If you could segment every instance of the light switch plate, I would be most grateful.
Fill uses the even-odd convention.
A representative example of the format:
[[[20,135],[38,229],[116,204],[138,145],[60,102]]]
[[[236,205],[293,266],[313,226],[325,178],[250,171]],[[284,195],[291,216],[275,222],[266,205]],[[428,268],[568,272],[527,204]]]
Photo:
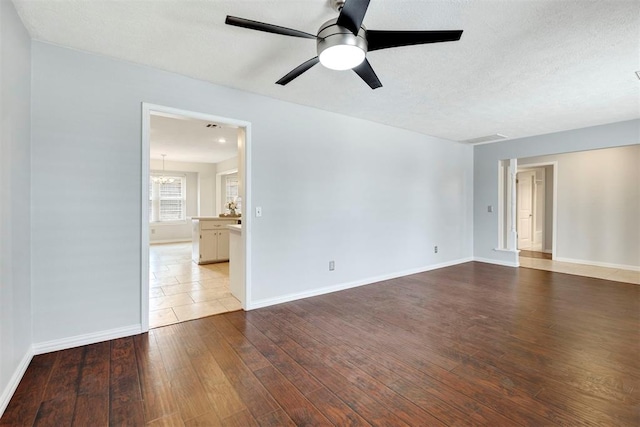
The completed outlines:
[[[261,217],[262,215],[262,208],[260,207],[256,207],[255,210],[256,217]]]

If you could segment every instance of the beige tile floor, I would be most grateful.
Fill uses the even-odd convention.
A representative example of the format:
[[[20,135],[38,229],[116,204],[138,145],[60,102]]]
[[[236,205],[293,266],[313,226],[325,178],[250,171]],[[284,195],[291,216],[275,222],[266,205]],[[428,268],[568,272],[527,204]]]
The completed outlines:
[[[149,254],[150,264],[150,328],[158,327],[212,315],[241,309],[241,304],[229,291],[229,268],[228,263],[209,264],[200,266],[191,261],[191,243],[164,244],[151,245]]]
[[[556,261],[552,260],[528,257],[520,255],[519,259],[521,267],[550,271],[583,276],[636,284],[640,284],[640,271],[636,271],[579,264]]]

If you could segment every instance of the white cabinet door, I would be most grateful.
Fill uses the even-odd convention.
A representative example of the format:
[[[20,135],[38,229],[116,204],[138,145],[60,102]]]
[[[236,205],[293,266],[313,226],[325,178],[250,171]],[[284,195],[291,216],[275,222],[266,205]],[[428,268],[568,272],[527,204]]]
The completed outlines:
[[[227,229],[225,230],[221,230],[217,232],[217,260],[228,260],[230,251],[229,250],[229,235],[230,231]]]
[[[217,246],[218,248],[217,239],[219,231],[215,230],[201,230],[200,237],[199,247],[200,255],[200,263],[206,262],[217,261]]]
[[[193,247],[192,256],[193,260],[199,264],[204,264],[216,262],[223,262],[229,260],[229,230],[225,228],[229,224],[237,223],[237,220],[219,220],[221,221],[193,220]]]

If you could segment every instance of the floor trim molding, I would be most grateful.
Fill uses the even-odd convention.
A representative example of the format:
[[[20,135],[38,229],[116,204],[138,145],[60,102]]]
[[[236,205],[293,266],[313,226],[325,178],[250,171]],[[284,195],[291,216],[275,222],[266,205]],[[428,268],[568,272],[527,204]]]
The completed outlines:
[[[150,245],[158,244],[179,243],[190,243],[193,241],[189,238],[190,239],[183,238],[179,238],[177,239],[172,239],[156,240],[152,240],[150,241]]]
[[[310,297],[331,293],[356,287],[363,286],[383,281],[442,268],[473,261],[473,257],[468,257],[438,264],[411,269],[398,272],[345,283],[338,284],[330,286],[298,293],[290,294],[275,298],[271,298],[248,302],[247,306],[247,310],[256,309]]]
[[[575,259],[561,257],[557,257],[553,260],[557,261],[578,264],[585,265],[589,265],[601,267],[620,269],[634,271],[640,271],[640,266],[625,265],[621,264],[606,263],[594,261]]]
[[[33,347],[29,347],[27,351],[14,372],[10,380],[3,391],[0,397],[0,416],[1,418],[18,386],[26,371],[34,355]]]
[[[474,257],[473,260],[479,262],[504,266],[513,267],[519,267],[519,262],[513,262],[497,260],[479,257]]]
[[[54,351],[57,351],[114,339],[135,335],[142,333],[142,329],[140,324],[136,324],[129,326],[91,333],[74,336],[60,339],[47,341],[33,344],[33,353],[37,355]]]

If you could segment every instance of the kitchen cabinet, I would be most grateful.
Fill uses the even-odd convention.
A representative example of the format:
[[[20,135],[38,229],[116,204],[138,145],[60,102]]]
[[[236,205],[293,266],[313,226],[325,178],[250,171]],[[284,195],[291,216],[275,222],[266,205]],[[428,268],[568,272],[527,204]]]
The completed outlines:
[[[219,262],[224,262],[229,260],[229,231],[226,226],[239,223],[237,219],[232,219],[212,217],[198,217],[193,219],[192,232],[192,241],[193,245],[192,256],[193,261],[199,264],[203,264]]]

